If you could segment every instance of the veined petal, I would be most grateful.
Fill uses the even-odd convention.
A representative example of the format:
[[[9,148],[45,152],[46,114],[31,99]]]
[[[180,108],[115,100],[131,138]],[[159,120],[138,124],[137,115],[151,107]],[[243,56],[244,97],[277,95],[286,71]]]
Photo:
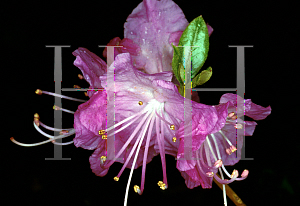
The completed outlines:
[[[129,53],[134,56],[135,56],[139,55],[140,51],[140,47],[132,40],[127,38],[125,38],[122,40],[118,37],[116,37],[111,40],[110,41],[107,45],[108,46],[121,46],[119,47],[115,47],[114,50],[114,59],[118,54],[123,53]],[[103,55],[106,59],[107,57],[107,48],[106,46],[103,52]]]
[[[131,39],[141,47],[141,55],[133,57],[134,65],[138,68],[144,68],[145,71],[150,74],[165,71],[172,71],[171,65],[173,54],[173,49],[169,42],[169,38],[171,33],[184,30],[188,24],[188,22],[179,6],[170,0],[156,1],[158,0],[145,0],[139,4],[128,17],[127,21],[124,25],[124,37]]]
[[[107,64],[99,57],[87,49],[83,48],[80,47],[72,53],[75,57],[76,55],[76,60],[74,61],[74,65],[79,68],[82,72],[85,79],[90,85],[90,88],[102,88],[101,85],[101,81],[100,83],[99,77],[105,73],[107,69]],[[93,95],[94,91],[89,91],[88,94],[90,98]]]
[[[107,96],[105,91],[98,91],[92,96],[91,96],[90,100],[80,105],[74,115],[74,127],[76,131],[76,134],[74,139],[74,143],[76,147],[82,147],[85,149],[95,149],[99,143],[101,137],[99,134],[99,130],[103,130],[106,126],[106,108]]]

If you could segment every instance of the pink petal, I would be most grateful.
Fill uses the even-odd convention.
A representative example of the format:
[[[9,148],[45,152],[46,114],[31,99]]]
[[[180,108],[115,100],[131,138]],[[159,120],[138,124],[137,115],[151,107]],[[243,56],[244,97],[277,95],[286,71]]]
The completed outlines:
[[[172,71],[171,65],[173,54],[173,49],[169,42],[169,38],[171,33],[179,31],[184,31],[188,23],[181,9],[173,1],[169,0],[160,1],[152,0],[145,0],[139,4],[128,17],[127,21],[124,25],[124,37],[132,40],[141,47],[141,55],[133,57],[133,59],[137,68],[142,68],[149,74],[165,71]]]
[[[82,72],[85,79],[90,85],[90,88],[102,88],[101,85],[101,81],[100,83],[99,77],[105,73],[107,69],[107,66],[105,62],[99,57],[85,48],[79,48],[72,53],[76,58],[75,62],[74,60],[74,65],[79,68]],[[89,96],[91,97],[91,95],[95,92],[88,92]]]

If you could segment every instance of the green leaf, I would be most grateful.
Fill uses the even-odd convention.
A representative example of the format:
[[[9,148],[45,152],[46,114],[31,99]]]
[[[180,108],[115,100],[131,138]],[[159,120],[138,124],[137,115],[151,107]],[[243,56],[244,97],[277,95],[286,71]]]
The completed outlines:
[[[177,47],[172,44],[174,51],[172,62],[172,69],[174,74],[178,81],[179,81],[180,85],[183,85],[184,83],[181,78],[180,75],[180,71],[181,71],[183,66],[180,60],[179,50],[178,47]]]
[[[178,48],[176,52],[177,57],[175,57],[177,62],[178,60],[184,66],[183,68],[178,65],[177,67],[180,71],[180,77],[182,82],[186,81],[185,80],[185,59],[191,58],[192,64],[191,78],[194,78],[198,73],[202,67],[205,62],[207,58],[209,47],[209,37],[207,27],[205,22],[201,15],[192,21],[187,27],[184,31],[179,41]],[[182,47],[184,46],[192,46],[190,47]]]
[[[210,66],[208,69],[204,70],[195,77],[192,81],[192,88],[197,87],[195,86],[201,85],[208,81],[211,78],[212,74],[212,69]]]

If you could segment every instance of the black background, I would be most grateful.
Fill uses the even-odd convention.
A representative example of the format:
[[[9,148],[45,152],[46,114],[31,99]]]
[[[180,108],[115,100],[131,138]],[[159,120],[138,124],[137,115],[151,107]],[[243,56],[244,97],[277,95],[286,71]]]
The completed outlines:
[[[118,182],[112,181],[122,166],[118,163],[112,165],[106,177],[98,177],[91,171],[88,158],[93,152],[70,145],[63,147],[63,157],[72,158],[72,161],[45,161],[45,158],[53,157],[53,145],[49,144],[29,148],[21,147],[10,142],[11,135],[20,142],[33,143],[47,139],[34,129],[32,122],[34,113],[39,113],[42,122],[53,127],[53,106],[54,98],[46,95],[38,96],[34,93],[37,88],[48,91],[54,92],[54,49],[44,47],[48,45],[70,45],[71,47],[62,49],[63,73],[62,88],[71,88],[75,83],[83,87],[88,87],[87,83],[76,77],[81,71],[72,64],[75,58],[71,53],[79,47],[85,47],[102,58],[102,49],[97,45],[105,45],[116,36],[123,38],[123,26],[127,17],[141,1],[112,1],[92,3],[74,3],[70,4],[56,3],[31,4],[27,2],[1,7],[2,25],[1,34],[2,54],[3,109],[3,125],[2,163],[1,170],[5,172],[1,177],[2,199],[4,205],[123,205],[129,169],[125,170]],[[286,204],[294,199],[300,185],[299,179],[295,181],[295,158],[300,147],[294,143],[297,133],[293,133],[293,117],[297,111],[295,102],[287,99],[286,86],[292,85],[290,77],[293,42],[289,35],[289,30],[292,26],[291,21],[284,20],[285,7],[268,0],[263,4],[255,4],[251,1],[229,1],[212,2],[175,0],[186,16],[189,22],[200,15],[213,27],[214,31],[210,38],[210,51],[204,67],[213,66],[213,76],[203,87],[210,88],[227,87],[235,87],[236,71],[236,49],[227,47],[231,45],[253,45],[253,48],[245,48],[246,86],[245,99],[251,99],[255,103],[264,107],[271,106],[273,112],[265,120],[257,121],[258,125],[252,137],[246,137],[246,157],[253,157],[253,161],[243,160],[229,169],[250,170],[247,180],[231,183],[230,186],[247,205],[259,205]],[[186,187],[184,181],[176,167],[176,162],[173,157],[167,155],[167,171],[169,188],[163,192],[156,184],[162,177],[160,157],[156,156],[147,166],[145,189],[142,196],[137,195],[131,188],[127,205],[223,205],[222,192],[215,183],[212,189],[195,188],[191,190]],[[216,105],[223,92],[199,92],[201,103]],[[73,127],[73,115],[63,113],[63,128]],[[63,107],[75,111],[79,103],[63,99]],[[131,186],[140,184],[141,168],[134,171]],[[68,96],[87,99],[81,92],[62,92]],[[234,205],[229,198],[228,205]]]

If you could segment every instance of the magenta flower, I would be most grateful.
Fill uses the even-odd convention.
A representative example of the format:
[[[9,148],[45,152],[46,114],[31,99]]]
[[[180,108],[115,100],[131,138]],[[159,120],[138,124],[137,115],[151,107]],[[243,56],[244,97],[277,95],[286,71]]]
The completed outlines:
[[[172,72],[164,72],[157,74],[147,74],[139,71],[133,67],[131,58],[129,53],[124,53],[116,56],[114,64],[109,67],[108,72],[114,72],[115,76],[115,95],[114,104],[110,104],[111,100],[107,99],[107,93],[109,90],[106,73],[100,77],[101,85],[106,90],[95,92],[89,101],[80,105],[75,113],[74,127],[76,132],[74,140],[75,146],[87,149],[96,149],[90,159],[91,167],[94,173],[99,176],[104,176],[112,164],[117,161],[123,163],[123,167],[115,179],[117,182],[126,167],[131,169],[128,185],[129,186],[133,170],[143,164],[141,184],[141,188],[134,186],[137,193],[142,194],[144,188],[146,164],[151,161],[154,156],[160,153],[162,161],[163,179],[161,188],[164,189],[168,186],[167,181],[165,159],[165,153],[169,154],[176,155],[180,141],[174,141],[175,134],[182,126],[184,119],[184,98],[179,94],[176,86],[171,82],[172,76]],[[207,135],[216,129],[219,130],[221,126],[225,124],[227,113],[227,106],[223,107],[221,112],[219,108],[192,102],[193,118],[202,121],[204,125],[198,126],[197,136],[193,139],[193,143],[197,149]],[[115,148],[116,154],[113,160],[106,161],[107,156],[106,139],[110,137],[106,133],[112,128],[106,128],[106,112],[113,109],[110,105],[114,106],[115,114]],[[85,55],[90,52],[81,52],[81,55]],[[82,59],[78,55],[76,61]],[[82,65],[88,65],[83,60]],[[126,198],[128,192],[127,187]]]
[[[243,102],[244,100],[233,94],[225,94],[221,97],[220,104],[216,106],[210,106],[187,100],[179,94],[172,70],[173,49],[172,44],[177,45],[182,34],[188,23],[181,9],[171,0],[158,1],[154,0],[143,0],[128,17],[124,27],[124,38],[114,37],[107,46],[117,46],[114,51],[114,62],[109,66],[99,57],[85,48],[79,48],[72,53],[76,58],[74,64],[82,71],[83,77],[90,85],[88,93],[89,101],[80,100],[44,91],[37,90],[37,94],[43,93],[84,103],[79,106],[76,112],[57,107],[53,108],[74,114],[74,128],[64,129],[53,128],[43,124],[36,113],[34,117],[34,127],[50,140],[34,144],[23,144],[11,139],[16,143],[23,146],[35,146],[49,142],[62,145],[74,143],[75,146],[94,151],[89,160],[92,171],[98,176],[105,176],[113,162],[119,162],[124,165],[113,180],[118,181],[126,167],[131,169],[126,190],[124,206],[127,204],[129,187],[134,169],[142,166],[141,186],[134,185],[134,191],[141,195],[144,190],[146,166],[157,154],[161,155],[163,179],[157,183],[162,190],[168,188],[166,169],[165,154],[170,154],[177,158],[177,167],[184,178],[188,188],[193,188],[200,185],[204,188],[211,188],[213,177],[222,184],[227,184],[233,181],[245,179],[249,171],[244,171],[239,179],[237,170],[234,170],[231,176],[223,165],[233,165],[240,160],[243,141],[242,134],[242,120],[238,117],[242,116],[244,111],[240,109],[236,110],[237,101]],[[245,115],[257,120],[263,119],[270,114],[270,107],[264,108],[245,99]],[[254,121],[245,121],[245,135],[250,137],[253,133],[256,125]],[[115,155],[113,159],[108,159],[108,139],[114,138]],[[191,122],[185,122],[185,102],[189,102],[192,109]],[[192,153],[192,159],[185,159],[185,142],[192,140],[189,149]],[[67,137],[75,133],[74,141],[65,143],[56,143],[56,139]],[[60,131],[60,136],[51,136],[42,131],[39,126],[54,131]],[[224,180],[221,168],[230,179]],[[230,155],[237,150],[237,158],[232,158]],[[104,58],[109,55],[106,48],[103,52]],[[209,35],[214,30],[207,24]],[[114,120],[107,118],[113,112]],[[215,175],[219,170],[222,179]],[[237,137],[238,141],[237,149],[234,145]],[[110,76],[114,76],[114,81],[110,82]],[[188,128],[190,132],[186,134]],[[109,95],[113,93],[114,97]]]
[[[195,160],[187,166],[178,161],[177,166],[185,180],[187,187],[191,189],[200,185],[201,184],[202,188],[211,188],[213,177],[222,184],[227,184],[237,180],[242,180],[246,178],[249,172],[248,170],[244,170],[239,179],[238,177],[238,173],[235,169],[231,175],[223,165],[235,165],[241,158],[241,150],[243,143],[243,134],[246,136],[252,136],[257,124],[253,121],[245,121],[245,127],[243,130],[242,125],[243,121],[239,117],[243,116],[244,112],[241,108],[237,108],[237,101],[243,105],[244,101],[239,95],[228,93],[221,97],[219,106],[229,103],[228,112],[225,126],[219,130],[216,130],[208,135],[199,148],[194,154]],[[250,99],[245,99],[245,115],[254,119],[255,120],[260,120],[266,118],[271,112],[270,106],[266,108],[260,106],[252,103]],[[221,169],[222,168],[224,173],[231,179],[229,180],[224,180]],[[219,170],[222,178],[221,180],[217,175],[213,175]],[[178,154],[182,153],[181,146],[179,148]],[[237,156],[231,154],[237,150]],[[237,141],[237,147],[234,146]]]

